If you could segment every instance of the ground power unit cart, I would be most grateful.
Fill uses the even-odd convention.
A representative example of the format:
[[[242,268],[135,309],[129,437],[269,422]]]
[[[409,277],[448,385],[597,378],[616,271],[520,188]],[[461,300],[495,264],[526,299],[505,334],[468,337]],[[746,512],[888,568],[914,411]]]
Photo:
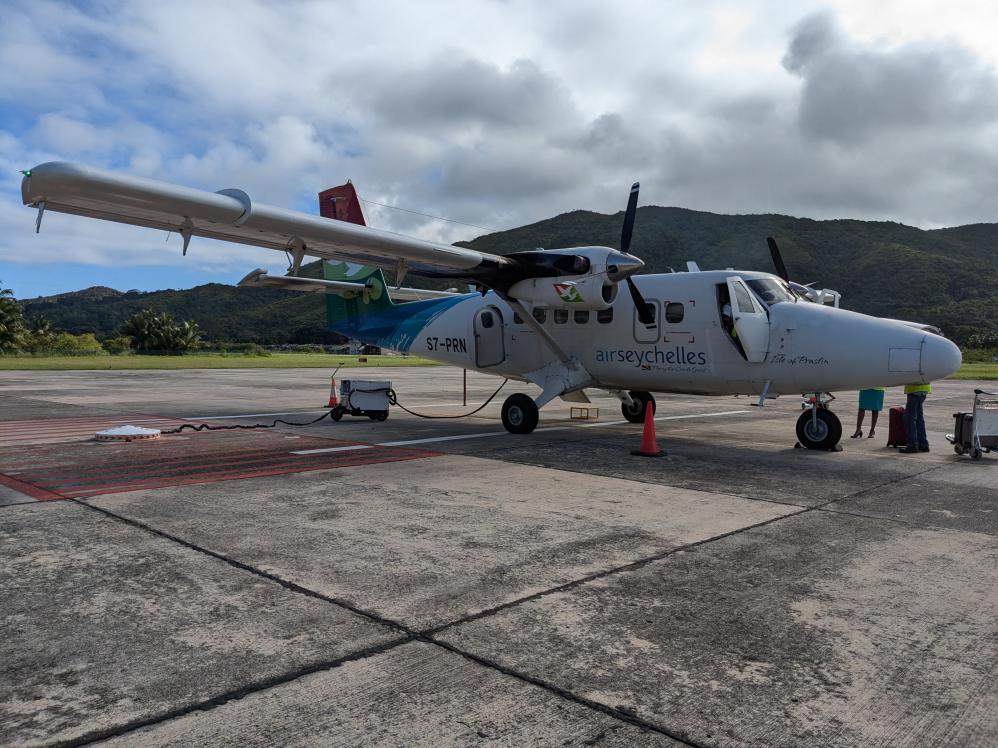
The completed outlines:
[[[974,407],[971,413],[961,412],[955,413],[955,433],[946,435],[947,440],[954,446],[954,450],[958,455],[969,454],[974,461],[980,459],[983,453],[998,448],[998,394],[975,389]]]
[[[388,380],[342,380],[340,388],[339,404],[333,407],[330,412],[330,417],[335,421],[339,421],[345,413],[354,416],[366,416],[375,421],[383,421],[388,418],[390,401],[389,395],[392,391],[392,383]]]

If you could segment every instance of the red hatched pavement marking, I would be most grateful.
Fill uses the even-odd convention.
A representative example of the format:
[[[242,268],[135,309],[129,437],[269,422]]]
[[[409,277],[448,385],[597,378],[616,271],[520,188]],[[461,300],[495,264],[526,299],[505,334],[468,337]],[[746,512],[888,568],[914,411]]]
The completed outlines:
[[[180,419],[137,414],[122,416],[95,416],[53,419],[41,419],[0,422],[0,448],[12,446],[59,443],[92,439],[95,433],[102,430],[128,424],[150,428],[171,429],[190,422]]]
[[[441,454],[429,450],[369,445],[363,450],[326,453],[304,456],[290,454],[290,450],[358,445],[356,443],[318,437],[302,437],[289,443],[284,432],[248,432],[216,431],[193,434],[183,439],[165,437],[159,440],[111,446],[94,442],[74,442],[57,445],[37,444],[15,449],[0,449],[0,483],[40,500],[52,500],[87,497],[109,493],[250,478],[432,457]]]

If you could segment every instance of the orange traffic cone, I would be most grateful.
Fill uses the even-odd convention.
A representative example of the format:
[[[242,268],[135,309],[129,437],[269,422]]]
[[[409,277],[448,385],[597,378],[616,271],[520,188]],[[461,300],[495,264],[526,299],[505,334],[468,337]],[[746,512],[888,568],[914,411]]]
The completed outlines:
[[[339,402],[337,394],[337,387],[335,377],[331,377],[331,387],[329,399],[327,407],[331,408],[339,406]]]
[[[650,457],[659,456],[666,453],[664,450],[660,450],[657,444],[654,421],[654,408],[652,403],[648,402],[646,406],[643,433],[640,449],[631,451],[631,455]]]

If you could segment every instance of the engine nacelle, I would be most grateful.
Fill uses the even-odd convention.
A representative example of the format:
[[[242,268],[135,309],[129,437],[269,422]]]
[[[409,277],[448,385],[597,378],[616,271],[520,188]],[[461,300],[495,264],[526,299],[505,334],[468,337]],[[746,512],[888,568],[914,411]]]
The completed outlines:
[[[511,297],[538,307],[543,307],[588,310],[602,310],[611,307],[617,293],[617,284],[609,280],[603,272],[582,276],[572,276],[533,278],[520,281],[511,286],[508,292]]]

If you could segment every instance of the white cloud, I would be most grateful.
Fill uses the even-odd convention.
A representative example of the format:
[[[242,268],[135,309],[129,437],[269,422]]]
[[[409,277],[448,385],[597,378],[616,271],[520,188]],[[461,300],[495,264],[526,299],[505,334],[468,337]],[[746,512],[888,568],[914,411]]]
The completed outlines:
[[[63,4],[25,0],[11,4],[0,27],[0,170],[0,261],[43,263],[71,259],[99,264],[177,264],[180,245],[164,245],[162,235],[55,215],[38,238],[20,200],[14,170],[53,158],[78,160],[209,189],[240,186],[260,201],[313,210],[315,191],[351,177],[366,198],[482,225],[505,229],[579,207],[611,211],[622,208],[630,182],[642,180],[643,201],[724,212],[777,212],[816,217],[882,218],[929,226],[990,220],[998,163],[994,65],[998,64],[988,32],[998,24],[998,11],[960,0],[945,14],[929,2],[676,2],[580,3],[547,8],[523,1],[437,4],[431,8],[402,2],[329,4],[248,2],[108,2],[85,11]],[[471,237],[477,230],[372,207],[369,213],[382,226],[444,241]],[[212,272],[234,272],[261,262],[248,248],[206,244],[195,256]]]

